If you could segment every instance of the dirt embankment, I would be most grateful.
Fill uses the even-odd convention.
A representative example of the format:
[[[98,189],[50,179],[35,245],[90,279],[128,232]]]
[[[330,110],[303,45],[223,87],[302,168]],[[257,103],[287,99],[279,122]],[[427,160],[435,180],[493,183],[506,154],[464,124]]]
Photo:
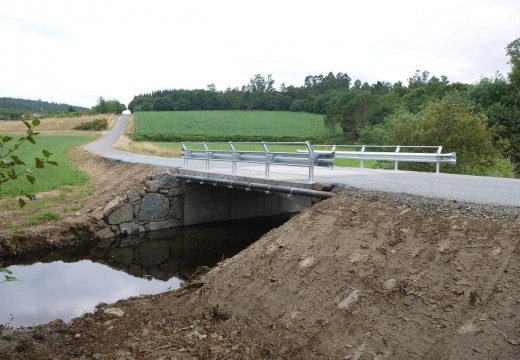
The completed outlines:
[[[101,304],[95,313],[82,316],[67,324],[57,321],[47,325],[12,333],[5,330],[0,342],[0,359],[305,359],[520,359],[520,221],[517,208],[496,208],[339,188],[335,197],[320,203],[267,234],[247,249],[197,278],[182,289],[153,296],[138,297],[109,305]],[[111,166],[107,166],[99,176],[110,176]]]

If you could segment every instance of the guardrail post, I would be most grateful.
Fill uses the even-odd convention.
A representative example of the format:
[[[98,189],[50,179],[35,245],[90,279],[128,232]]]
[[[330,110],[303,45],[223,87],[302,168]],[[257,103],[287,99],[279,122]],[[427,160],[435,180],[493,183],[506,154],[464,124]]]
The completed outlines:
[[[364,166],[364,161],[362,158],[360,161],[360,168],[362,168],[363,170]],[[362,145],[360,152],[364,152],[366,147],[364,146],[366,145]]]
[[[187,168],[188,166],[188,155],[187,157],[186,152],[187,148],[184,142],[181,142],[181,146],[184,151],[184,168]]]
[[[232,174],[236,174],[236,169],[237,155],[236,150],[233,143],[230,141],[229,143],[230,147],[232,150]]]
[[[264,140],[263,142],[262,140],[262,145],[264,149],[265,153],[265,176],[266,178],[270,178],[270,161],[271,163],[270,153],[267,145]]]
[[[397,159],[395,162],[394,170],[397,171],[398,169],[398,163],[399,163]],[[400,145],[397,145],[395,152],[398,153],[399,153],[400,149]]]
[[[203,145],[206,151],[206,171],[209,171],[209,149],[206,142],[203,142]]]
[[[440,162],[436,162],[436,173],[439,174],[440,172]],[[437,150],[437,153],[438,155],[442,153],[442,146],[439,146]]]
[[[309,183],[312,183],[314,178],[314,155],[312,147],[309,141],[305,141],[309,155]]]

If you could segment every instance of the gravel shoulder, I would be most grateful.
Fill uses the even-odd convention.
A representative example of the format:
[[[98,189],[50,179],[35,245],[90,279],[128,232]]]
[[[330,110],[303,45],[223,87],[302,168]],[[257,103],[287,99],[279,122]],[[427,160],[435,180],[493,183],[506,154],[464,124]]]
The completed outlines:
[[[96,312],[87,314],[66,324],[58,320],[45,325],[21,330],[0,329],[0,359],[386,359],[520,359],[520,225],[519,208],[487,206],[403,195],[364,191],[352,188],[337,188],[333,198],[321,202],[268,233],[247,249],[210,270],[204,269],[181,289],[156,295],[131,298],[112,304],[100,304]],[[121,174],[135,182],[159,169],[105,160],[79,152],[76,156],[93,174],[96,190],[82,213],[71,215],[71,221],[81,222],[91,209],[125,187]],[[27,249],[61,243],[49,228],[47,242],[25,239]]]

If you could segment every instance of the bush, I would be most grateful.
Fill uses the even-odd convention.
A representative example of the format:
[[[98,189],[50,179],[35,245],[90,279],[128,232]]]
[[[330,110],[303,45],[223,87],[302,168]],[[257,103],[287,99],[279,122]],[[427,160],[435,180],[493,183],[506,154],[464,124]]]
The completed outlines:
[[[80,130],[99,131],[106,130],[108,126],[108,120],[106,119],[96,119],[90,122],[86,122],[78,125],[73,128],[75,130]]]

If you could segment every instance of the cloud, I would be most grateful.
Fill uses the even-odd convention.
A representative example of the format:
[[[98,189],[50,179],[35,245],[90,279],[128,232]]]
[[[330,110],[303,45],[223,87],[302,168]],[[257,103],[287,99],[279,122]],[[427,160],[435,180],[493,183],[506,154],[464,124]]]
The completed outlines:
[[[91,107],[99,96],[128,103],[134,95],[160,89],[183,88],[203,88],[214,82],[219,90],[246,84],[257,73],[272,74],[278,86],[283,82],[297,86],[302,85],[306,76],[311,75],[343,72],[356,79],[372,83],[377,81],[404,82],[419,68],[437,76],[446,75],[450,81],[475,82],[482,76],[491,76],[497,71],[507,73],[509,69],[504,47],[520,35],[520,23],[516,18],[520,11],[520,4],[516,0],[478,1],[463,0],[455,2],[446,0],[422,2],[408,0],[348,2],[336,0],[308,1],[276,1],[270,0],[246,2],[235,0],[183,2],[147,1],[98,1],[81,2],[32,0],[22,2],[8,1],[0,3],[0,32],[9,35],[0,40],[3,48],[10,48],[9,56],[0,57],[0,68],[8,70],[0,85],[0,95],[42,99]]]

